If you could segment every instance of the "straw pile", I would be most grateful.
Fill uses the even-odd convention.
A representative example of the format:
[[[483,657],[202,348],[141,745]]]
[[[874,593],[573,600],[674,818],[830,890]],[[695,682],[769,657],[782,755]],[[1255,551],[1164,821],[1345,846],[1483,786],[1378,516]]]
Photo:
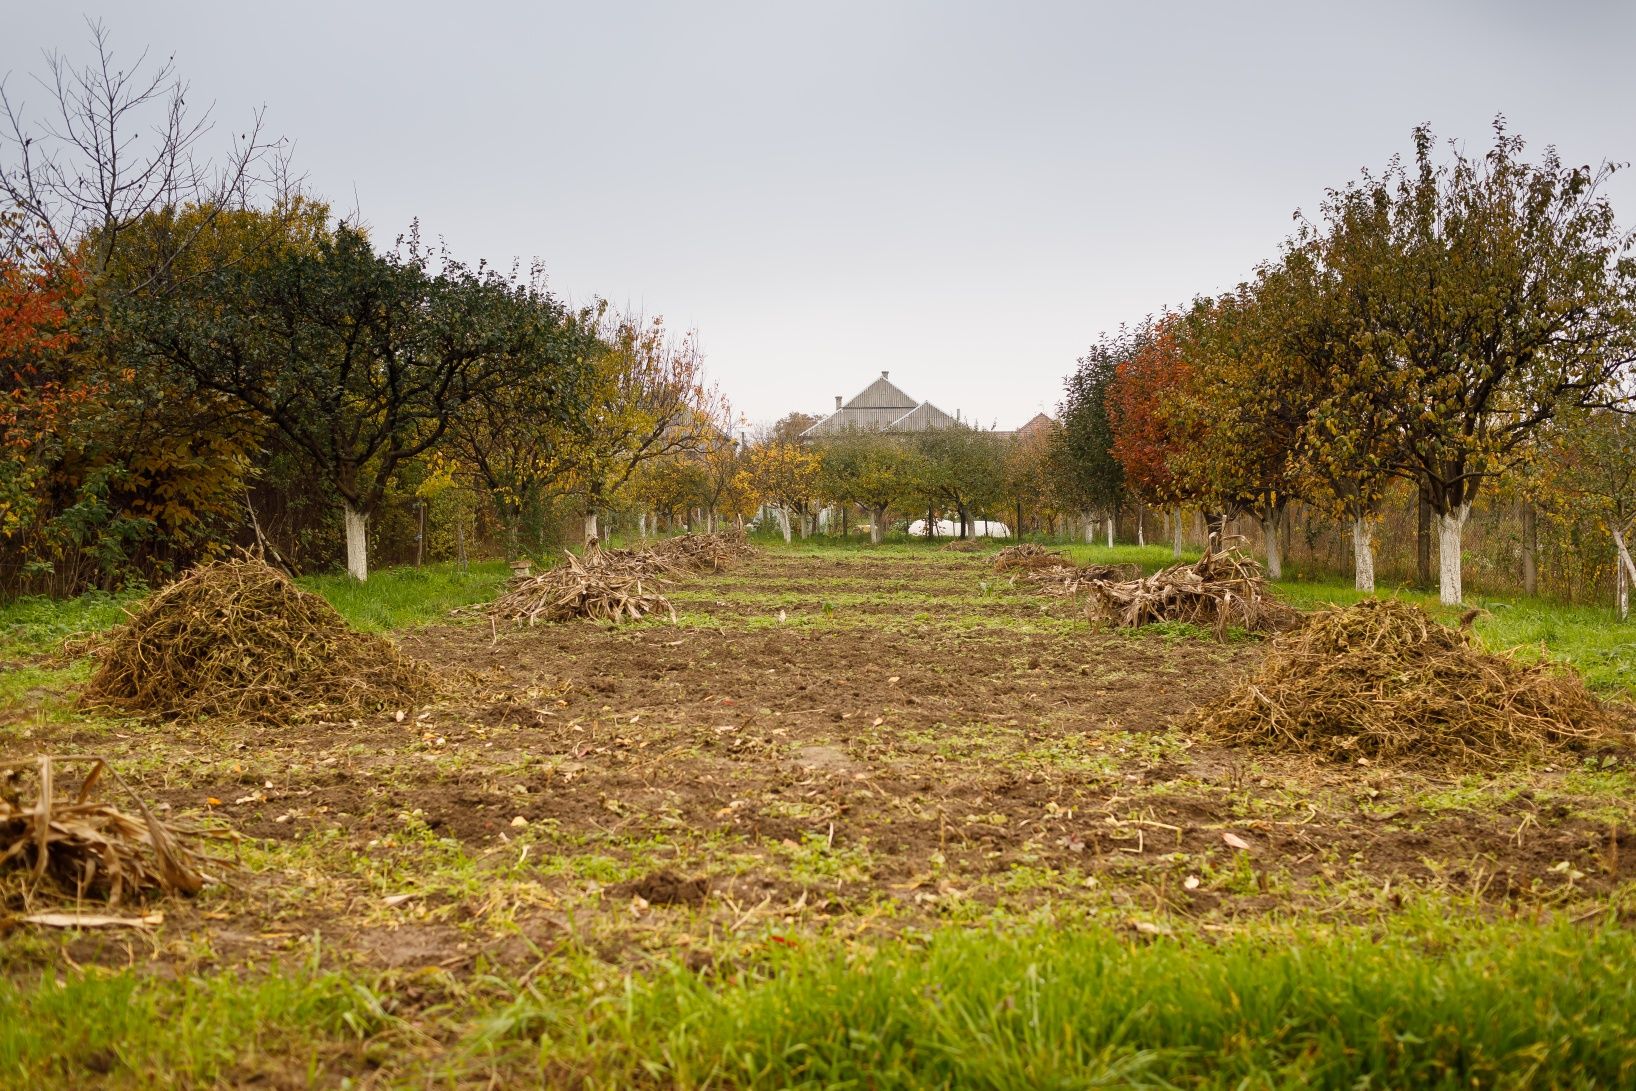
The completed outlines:
[[[212,860],[196,847],[204,837],[232,838],[231,833],[206,831],[186,823],[162,823],[100,757],[40,757],[0,763],[0,893],[5,901],[28,905],[43,886],[79,901],[94,899],[113,905],[149,893],[195,895],[208,879],[203,869]],[[106,773],[136,803],[136,815],[90,797]],[[76,790],[62,791],[58,765],[87,762],[90,769]],[[33,801],[24,801],[22,787],[29,772],[34,782]]]
[[[1319,754],[1341,760],[1407,762],[1432,759],[1446,766],[1490,767],[1557,748],[1577,749],[1619,739],[1620,721],[1587,690],[1579,677],[1545,664],[1527,665],[1477,649],[1467,634],[1440,625],[1418,607],[1386,599],[1318,612],[1302,629],[1275,639],[1258,674],[1215,706],[1196,715],[1197,727],[1226,741]]]
[[[202,565],[149,598],[129,622],[109,635],[100,667],[83,694],[81,703],[169,717],[206,716],[279,722],[297,718],[336,717],[421,703],[435,695],[436,685],[426,668],[403,655],[384,637],[355,631],[322,597],[298,588],[288,577],[256,560],[242,559]]]
[[[986,547],[980,539],[954,539],[942,546],[940,551],[963,553],[976,553],[983,552]]]
[[[674,622],[676,614],[665,593],[677,573],[688,570],[717,571],[754,552],[742,534],[718,533],[702,535],[687,534],[658,542],[651,548],[642,550],[604,548],[594,539],[582,557],[566,552],[564,563],[533,576],[514,580],[502,596],[486,609],[494,620],[529,625],[581,618],[612,623],[638,620],[659,613],[668,613]]]
[[[1119,627],[1135,627],[1158,622],[1183,622],[1213,629],[1220,638],[1230,626],[1258,632],[1278,631],[1299,625],[1302,615],[1268,595],[1259,566],[1234,548],[1207,554],[1196,562],[1173,565],[1145,578],[1093,581],[1087,585],[1093,617]]]

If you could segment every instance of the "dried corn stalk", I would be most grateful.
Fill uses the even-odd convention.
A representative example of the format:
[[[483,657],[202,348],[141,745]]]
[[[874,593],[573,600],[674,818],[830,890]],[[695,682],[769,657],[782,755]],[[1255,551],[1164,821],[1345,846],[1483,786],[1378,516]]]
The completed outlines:
[[[47,885],[80,901],[91,897],[114,905],[149,892],[195,895],[209,879],[204,868],[215,861],[194,847],[206,837],[233,839],[236,835],[178,822],[167,825],[158,818],[100,756],[43,756],[0,763],[0,874],[7,899],[17,897],[25,906]],[[136,804],[136,815],[91,798],[105,774]],[[58,767],[86,762],[91,766],[76,790],[63,792]],[[31,771],[34,783],[33,801],[27,801],[22,790]]]

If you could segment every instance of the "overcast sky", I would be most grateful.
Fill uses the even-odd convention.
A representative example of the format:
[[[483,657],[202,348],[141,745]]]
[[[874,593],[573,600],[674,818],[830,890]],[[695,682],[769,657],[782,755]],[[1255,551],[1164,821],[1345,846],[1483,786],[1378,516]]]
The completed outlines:
[[[85,15],[106,20],[119,52],[173,53],[198,102],[214,101],[222,125],[235,125],[264,103],[270,128],[295,140],[295,167],[342,211],[356,205],[385,240],[416,218],[466,259],[543,259],[556,292],[582,302],[596,295],[701,331],[710,370],[738,410],[761,422],[795,409],[822,413],[885,370],[913,396],[1009,429],[1058,400],[1062,378],[1098,331],[1237,282],[1288,233],[1292,211],[1409,146],[1409,129],[1422,121],[1480,151],[1498,111],[1537,148],[1554,142],[1571,162],[1636,160],[1636,2],[1314,3],[843,2],[439,3],[101,3],[6,0],[0,62],[13,96],[40,97],[27,82],[47,48],[86,57]],[[1623,225],[1636,224],[1636,170],[1617,177],[1609,189]]]

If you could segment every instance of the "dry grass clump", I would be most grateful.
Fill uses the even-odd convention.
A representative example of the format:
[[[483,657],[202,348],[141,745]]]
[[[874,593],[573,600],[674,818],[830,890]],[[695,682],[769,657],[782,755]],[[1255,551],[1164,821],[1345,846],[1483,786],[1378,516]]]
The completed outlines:
[[[996,554],[993,563],[993,571],[1000,572],[1071,566],[1071,562],[1063,553],[1032,543],[1021,543],[1005,548]]]
[[[566,552],[564,563],[533,576],[514,580],[503,595],[486,609],[494,620],[529,625],[581,618],[614,623],[639,620],[657,613],[668,613],[674,622],[676,614],[665,592],[674,582],[674,574],[687,570],[718,571],[755,552],[742,534],[716,533],[701,535],[689,534],[659,541],[652,548],[640,550],[604,548],[594,539],[582,557]]]
[[[207,831],[183,822],[162,823],[100,757],[39,757],[0,763],[0,903],[14,902],[26,908],[43,887],[79,901],[94,899],[115,906],[127,899],[150,893],[193,895],[208,881],[204,868],[212,860],[196,847],[204,837],[232,838],[232,833]],[[131,814],[91,797],[105,774],[133,800],[138,813]],[[90,763],[90,767],[77,789],[65,791],[59,780],[59,766],[66,763]],[[25,800],[23,788],[32,773],[33,800]]]
[[[1196,562],[1173,565],[1147,577],[1124,580],[1099,580],[1088,583],[1092,616],[1119,627],[1133,627],[1160,622],[1182,622],[1213,629],[1220,638],[1230,626],[1258,632],[1280,631],[1300,624],[1301,613],[1273,598],[1267,591],[1259,565],[1234,548],[1207,554]]]
[[[977,553],[985,551],[986,546],[980,539],[954,539],[942,546],[940,551],[962,553]]]
[[[168,717],[201,716],[278,721],[362,713],[388,706],[408,706],[428,700],[437,692],[433,676],[384,637],[358,632],[321,596],[298,588],[285,574],[249,558],[204,564],[148,598],[127,623],[111,633],[103,648],[101,665],[82,695],[82,703]]]
[[[1258,674],[1212,708],[1197,714],[1197,727],[1228,742],[1268,746],[1348,760],[1407,762],[1435,760],[1449,765],[1487,767],[1558,748],[1574,749],[1618,739],[1619,722],[1586,688],[1581,678],[1546,664],[1525,665],[1508,656],[1483,652],[1466,633],[1439,625],[1420,607],[1383,599],[1319,612],[1302,629],[1275,639]]]

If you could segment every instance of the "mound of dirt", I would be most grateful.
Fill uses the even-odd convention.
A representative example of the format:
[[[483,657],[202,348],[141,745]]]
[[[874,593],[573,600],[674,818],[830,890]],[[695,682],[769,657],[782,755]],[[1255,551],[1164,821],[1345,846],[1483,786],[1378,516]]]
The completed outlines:
[[[1258,673],[1219,703],[1196,714],[1196,727],[1225,741],[1319,754],[1338,759],[1405,763],[1433,762],[1456,767],[1488,767],[1558,749],[1579,749],[1620,741],[1620,722],[1574,675],[1547,664],[1529,665],[1476,648],[1467,633],[1441,626],[1419,607],[1391,600],[1369,601],[1314,614],[1303,628],[1275,639]]]
[[[1094,618],[1119,627],[1135,627],[1164,621],[1183,622],[1213,629],[1221,637],[1230,626],[1263,633],[1293,628],[1301,622],[1301,613],[1276,600],[1267,592],[1259,565],[1235,549],[1205,554],[1198,562],[1175,564],[1147,577],[1125,580],[1095,580],[1086,585],[1091,597],[1091,612]]]
[[[147,599],[130,621],[113,632],[103,646],[101,665],[83,693],[81,703],[167,717],[206,716],[279,722],[365,713],[385,707],[407,707],[429,700],[437,690],[429,669],[405,656],[385,637],[358,632],[322,597],[298,588],[288,577],[259,561],[244,559],[202,565]]]

